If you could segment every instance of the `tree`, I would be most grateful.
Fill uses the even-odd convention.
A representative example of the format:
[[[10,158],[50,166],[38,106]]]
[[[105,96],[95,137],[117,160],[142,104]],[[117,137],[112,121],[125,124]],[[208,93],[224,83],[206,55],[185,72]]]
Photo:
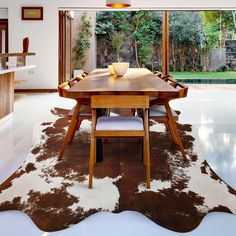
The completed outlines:
[[[220,33],[216,24],[209,24],[204,22],[203,24],[202,35],[202,45],[201,52],[204,56],[205,54],[205,70],[207,70],[208,72],[210,64],[209,59],[210,50],[219,46],[219,38]]]
[[[232,10],[232,14],[234,26],[234,33],[236,33],[236,10]]]
[[[132,35],[133,40],[134,38],[135,55],[138,68],[139,67],[143,67],[147,65],[152,63],[153,54],[154,50],[153,51],[154,46],[157,41],[159,42],[161,37],[161,28],[160,30],[161,22],[161,16],[157,12],[147,11],[140,11],[138,12],[133,12],[132,17],[132,24],[133,28],[132,29],[133,32]]]
[[[193,12],[183,12],[175,11],[170,14],[170,45],[171,53],[170,53],[172,65],[173,65],[173,70],[177,70],[180,69],[181,71],[193,69],[196,69],[197,65],[200,63],[199,54],[201,42],[201,19],[198,14],[199,13]],[[186,68],[186,63],[189,64],[189,68]],[[188,58],[188,63],[186,62]],[[191,62],[191,67],[190,65]]]
[[[119,45],[118,41],[120,41],[122,37],[119,36],[125,35],[123,38],[131,36],[130,40],[132,40],[135,53],[135,60],[138,67],[143,67],[152,64],[153,56],[154,49],[157,43],[160,42],[161,36],[161,16],[159,13],[151,11],[123,12],[118,12],[100,12],[97,16],[96,33],[104,35],[111,44],[117,55],[118,53],[116,44]],[[121,50],[121,47],[118,49]]]
[[[95,29],[96,34],[103,34],[108,36],[115,32],[126,32],[130,27],[130,18],[131,12],[121,12],[115,11],[113,12],[108,11],[104,12],[98,12],[96,22],[97,20],[96,27],[96,31]]]
[[[114,32],[110,34],[110,38],[111,44],[116,53],[118,63],[119,61],[120,63],[120,53],[121,49],[124,39],[125,35],[124,32]]]
[[[97,23],[96,32],[102,35],[107,39],[108,45],[112,45],[111,39],[113,38],[108,35],[118,34],[122,32],[124,33],[124,41],[131,43],[132,47],[131,51],[134,52],[131,56],[136,63],[137,67],[147,67],[153,70],[155,60],[159,62],[159,56],[161,52],[162,24],[162,15],[160,12],[150,11],[136,11],[118,12],[100,12],[97,16]],[[170,17],[170,34],[171,64],[174,70],[196,70],[201,69],[201,59],[200,61],[201,46],[203,43],[202,23],[201,18],[198,12],[188,12],[184,11],[182,12],[176,11],[178,12],[171,12]]]
[[[205,11],[200,13],[200,15],[202,19],[202,26],[203,30],[202,31],[203,38],[202,43],[202,52],[205,56],[206,66],[205,64],[206,70],[209,70],[209,64],[210,66],[209,58],[209,54],[211,49],[221,47],[222,49],[225,45],[225,40],[228,38],[232,38],[234,34],[236,29],[235,18],[235,13],[236,11]]]
[[[212,26],[214,31],[216,31],[217,28],[219,32],[219,39],[221,39],[221,47],[225,47],[224,46],[225,39],[230,38],[232,38],[234,33],[236,32],[236,11],[203,11],[205,12],[201,12],[200,15],[202,18],[203,23],[203,27],[208,27],[208,29],[210,25]]]
[[[120,53],[125,36],[130,27],[130,18],[131,12],[121,12],[115,11],[113,12],[100,12],[97,14],[97,18],[96,31],[95,29],[96,34],[102,34],[103,36],[113,49],[115,52],[117,60],[120,61]]]

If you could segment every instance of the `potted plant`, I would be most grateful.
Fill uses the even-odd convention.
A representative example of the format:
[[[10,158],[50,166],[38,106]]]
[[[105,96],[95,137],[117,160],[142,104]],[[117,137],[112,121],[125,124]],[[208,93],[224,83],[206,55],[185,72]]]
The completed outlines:
[[[124,39],[125,35],[124,32],[114,32],[110,35],[109,39],[110,37],[111,44],[112,46],[115,51],[117,59],[117,62],[112,63],[113,68],[115,73],[119,76],[123,76],[127,71],[129,67],[129,63],[127,62],[120,62],[120,53]]]

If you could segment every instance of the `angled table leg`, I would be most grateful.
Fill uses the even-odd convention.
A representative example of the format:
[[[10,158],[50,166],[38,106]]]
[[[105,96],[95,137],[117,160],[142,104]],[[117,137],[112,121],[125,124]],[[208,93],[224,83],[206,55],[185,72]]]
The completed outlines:
[[[69,128],[67,132],[63,143],[61,147],[60,154],[59,152],[58,160],[61,160],[65,150],[67,146],[70,142],[73,137],[73,135],[77,127],[77,119],[80,109],[81,105],[77,100],[77,104],[76,104],[74,112],[70,123]]]
[[[168,118],[168,123],[171,133],[174,137],[173,138],[179,147],[179,150],[182,154],[182,156],[185,162],[187,159],[186,154],[185,154],[183,145],[181,139],[181,138],[177,129],[176,123],[172,115],[171,109],[168,102],[166,102],[165,105],[166,110]]]

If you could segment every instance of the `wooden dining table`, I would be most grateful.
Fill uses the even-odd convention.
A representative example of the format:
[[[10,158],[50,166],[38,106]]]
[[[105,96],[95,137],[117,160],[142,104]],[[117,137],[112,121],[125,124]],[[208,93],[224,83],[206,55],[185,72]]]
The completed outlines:
[[[77,99],[85,98],[89,98],[93,95],[146,95],[152,97],[164,98],[168,98],[172,99],[178,96],[178,91],[174,88],[168,84],[159,77],[155,75],[149,70],[145,68],[130,68],[127,72],[123,77],[118,77],[115,75],[111,75],[107,69],[95,69],[88,75],[74,86],[67,91],[67,97]]]
[[[129,68],[127,72],[124,76],[120,77],[110,74],[107,69],[96,69],[94,70],[84,78],[82,79],[67,91],[67,97],[77,100],[77,104],[74,111],[64,142],[61,148],[61,152],[64,151],[66,145],[68,144],[66,140],[70,140],[70,136],[73,132],[76,127],[76,120],[80,110],[81,105],[84,101],[90,99],[94,95],[144,95],[155,98],[166,99],[170,100],[178,97],[179,92],[174,87],[167,83],[159,77],[155,75],[149,70],[145,68]],[[97,161],[101,161],[101,155],[98,154],[102,152],[102,146],[98,142],[97,149]],[[172,114],[168,114],[170,119],[173,119]]]

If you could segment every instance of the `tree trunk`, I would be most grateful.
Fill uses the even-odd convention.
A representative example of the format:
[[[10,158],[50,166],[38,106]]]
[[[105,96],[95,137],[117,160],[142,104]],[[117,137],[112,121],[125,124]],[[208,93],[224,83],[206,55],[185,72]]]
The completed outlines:
[[[135,56],[137,65],[140,69],[140,65],[138,55],[138,50],[137,43],[136,39],[134,43],[135,51]]]
[[[234,25],[234,31],[236,34],[236,10],[233,10],[232,12]]]
[[[138,44],[136,39],[134,39],[134,43],[135,55],[136,62],[138,67],[140,68],[140,65],[138,55]],[[139,26],[140,17],[141,16],[137,17],[137,19],[135,23],[135,32],[137,30]]]
[[[205,55],[205,61],[206,71],[209,71],[209,50],[207,47]]]
[[[223,48],[225,47],[225,43],[226,35],[227,32],[225,24],[222,24],[221,34],[221,38],[220,47]]]
[[[184,71],[185,57],[184,49],[181,47],[179,51],[180,63],[180,70],[183,71]]]
[[[176,71],[176,66],[175,51],[175,47],[174,40],[172,40],[171,47],[172,60],[173,66],[173,70]]]
[[[192,68],[195,68],[195,56],[193,56],[192,59]]]

